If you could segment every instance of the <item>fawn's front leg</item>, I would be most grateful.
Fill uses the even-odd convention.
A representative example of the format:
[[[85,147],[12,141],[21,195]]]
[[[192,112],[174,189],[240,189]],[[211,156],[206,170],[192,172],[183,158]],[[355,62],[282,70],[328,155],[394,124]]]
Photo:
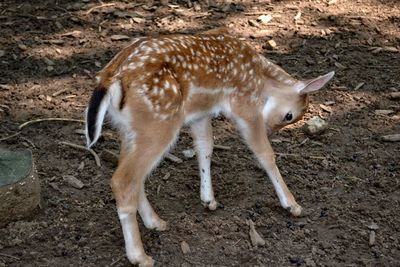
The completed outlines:
[[[298,205],[283,179],[275,163],[275,155],[268,139],[266,126],[261,115],[257,116],[257,115],[249,119],[244,119],[240,118],[238,119],[241,132],[246,141],[267,173],[274,186],[282,207],[289,210],[292,215],[297,216],[301,215],[302,207]]]
[[[200,194],[202,202],[211,210],[215,210],[217,207],[217,203],[215,199],[212,184],[210,168],[211,162],[211,158],[213,150],[213,141],[212,132],[211,117],[206,117],[190,125],[191,129],[194,140],[195,145],[199,164],[199,168],[201,181]]]

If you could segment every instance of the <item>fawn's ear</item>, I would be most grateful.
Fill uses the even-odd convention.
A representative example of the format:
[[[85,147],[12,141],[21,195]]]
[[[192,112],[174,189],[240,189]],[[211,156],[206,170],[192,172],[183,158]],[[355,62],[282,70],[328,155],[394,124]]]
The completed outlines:
[[[333,71],[324,75],[311,80],[303,81],[299,83],[296,89],[299,93],[301,95],[309,93],[316,91],[320,89],[334,76],[335,72]]]

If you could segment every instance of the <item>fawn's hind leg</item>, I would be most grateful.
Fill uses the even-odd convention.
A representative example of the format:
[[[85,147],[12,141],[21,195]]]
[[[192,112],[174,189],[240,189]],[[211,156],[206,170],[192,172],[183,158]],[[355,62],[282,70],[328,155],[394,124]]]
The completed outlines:
[[[217,207],[217,203],[215,199],[212,184],[211,173],[210,169],[212,152],[213,152],[213,141],[212,132],[211,117],[205,117],[191,125],[191,130],[195,144],[199,167],[201,182],[200,192],[201,200],[210,210],[215,210]]]
[[[135,136],[134,141],[122,144],[121,155],[119,165],[112,178],[112,187],[117,206],[118,213],[122,228],[124,237],[127,256],[131,263],[141,266],[152,266],[153,262],[152,258],[145,254],[136,217],[138,210],[146,226],[152,228],[165,229],[165,222],[159,218],[152,208],[146,197],[144,190],[144,184],[146,175],[154,168],[168,148],[172,144],[179,129],[174,123],[161,122],[157,123],[150,122],[146,124],[146,129],[135,129]],[[152,128],[157,129],[157,131],[151,131]]]

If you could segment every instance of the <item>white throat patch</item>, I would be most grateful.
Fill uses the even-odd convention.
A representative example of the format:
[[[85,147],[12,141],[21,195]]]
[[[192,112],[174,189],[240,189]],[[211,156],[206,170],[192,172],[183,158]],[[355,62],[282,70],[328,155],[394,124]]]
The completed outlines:
[[[263,108],[262,112],[264,120],[266,120],[269,116],[271,114],[272,110],[276,108],[278,104],[275,97],[269,97],[266,102]]]

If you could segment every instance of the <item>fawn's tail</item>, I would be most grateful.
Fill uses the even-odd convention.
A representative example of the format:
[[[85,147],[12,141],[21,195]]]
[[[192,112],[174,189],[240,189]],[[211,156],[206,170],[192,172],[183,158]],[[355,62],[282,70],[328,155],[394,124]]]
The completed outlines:
[[[100,136],[103,122],[108,108],[110,104],[110,97],[107,88],[100,84],[95,89],[91,97],[88,108],[86,110],[86,131],[85,131],[87,142],[87,147],[89,148],[94,145]]]

